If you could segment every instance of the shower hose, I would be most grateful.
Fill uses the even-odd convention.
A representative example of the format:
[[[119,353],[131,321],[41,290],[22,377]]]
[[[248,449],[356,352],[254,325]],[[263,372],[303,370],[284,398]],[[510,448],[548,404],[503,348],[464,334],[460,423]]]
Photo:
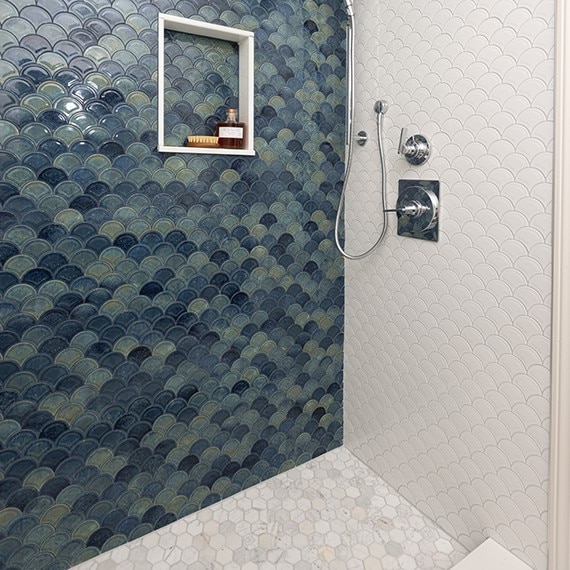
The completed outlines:
[[[387,181],[383,135],[383,119],[388,105],[383,101],[377,101],[374,106],[377,117],[376,124],[381,173],[381,194],[383,217],[383,225],[379,236],[373,245],[363,253],[350,254],[346,251],[341,243],[340,232],[341,219],[345,208],[345,197],[347,185],[352,167],[353,160],[354,130],[353,126],[354,118],[354,49],[353,16],[350,12],[347,27],[347,94],[346,137],[346,164],[339,204],[336,216],[334,233],[336,246],[344,258],[352,260],[362,259],[372,253],[384,239],[387,231],[386,193]]]

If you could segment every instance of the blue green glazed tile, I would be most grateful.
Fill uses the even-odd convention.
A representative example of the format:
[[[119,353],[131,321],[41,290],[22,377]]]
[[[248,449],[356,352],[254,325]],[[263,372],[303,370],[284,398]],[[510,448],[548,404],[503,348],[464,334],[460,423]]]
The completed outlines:
[[[53,159],[53,165],[58,168],[64,171],[68,175],[76,169],[81,167],[83,162],[77,154],[64,152],[58,155],[57,157]]]
[[[110,86],[111,83],[108,77],[102,73],[98,72],[90,72],[83,77],[84,83],[91,87],[98,93],[102,90]]]
[[[63,125],[54,130],[54,137],[69,146],[73,143],[82,139],[82,134],[80,130],[75,127],[71,125]]]
[[[49,138],[51,133],[50,129],[47,127],[38,123],[30,123],[22,129],[21,133],[35,142],[39,143],[45,139]]]
[[[54,102],[58,100],[58,99],[67,95],[67,91],[64,86],[59,83],[55,81],[46,81],[37,87],[37,92],[47,97],[50,101]]]
[[[121,0],[50,1],[38,7],[31,3],[0,25],[6,38],[0,60],[0,142],[3,179],[0,185],[0,350],[0,373],[11,395],[0,430],[6,473],[25,478],[25,487],[12,496],[14,507],[0,525],[5,540],[18,540],[18,554],[11,562],[13,568],[70,566],[303,461],[341,442],[342,298],[342,262],[333,247],[323,247],[332,230],[331,197],[342,175],[343,115],[333,123],[318,117],[331,116],[343,105],[344,88],[334,68],[342,68],[342,47],[341,22],[323,13],[332,34],[306,34],[277,9],[260,14],[241,1],[224,11],[198,0],[135,5]],[[256,111],[258,156],[251,158],[164,155],[156,152],[156,10],[237,24],[256,32]],[[181,35],[168,49],[168,122],[177,145],[188,132],[209,132],[228,106],[237,105],[236,54],[233,44],[208,40],[202,43]],[[300,18],[298,7],[283,5]],[[308,80],[305,60],[312,60]]]
[[[87,128],[91,126],[95,126],[97,123],[97,118],[86,112],[79,111],[69,117],[69,125],[73,126],[82,131]]]
[[[67,116],[69,116],[75,112],[79,111],[83,109],[81,102],[76,99],[72,97],[60,97],[55,101],[54,106],[55,109],[63,113]]]
[[[18,71],[16,66],[10,62],[6,61],[0,60],[0,81],[2,81],[18,76]]]
[[[14,17],[9,17],[5,22],[2,28],[11,33],[16,38],[21,41],[22,38],[35,32],[34,25],[28,20],[24,18],[17,17],[14,14]]]

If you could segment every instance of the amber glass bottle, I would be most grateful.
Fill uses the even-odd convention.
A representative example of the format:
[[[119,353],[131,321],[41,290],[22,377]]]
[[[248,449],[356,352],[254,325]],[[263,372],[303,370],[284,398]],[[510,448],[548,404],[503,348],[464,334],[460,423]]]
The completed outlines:
[[[217,122],[216,135],[218,138],[218,143],[220,147],[225,148],[241,149],[245,148],[246,142],[246,125],[242,122],[238,122],[238,113],[237,109],[228,109],[227,114],[227,120],[224,122]]]

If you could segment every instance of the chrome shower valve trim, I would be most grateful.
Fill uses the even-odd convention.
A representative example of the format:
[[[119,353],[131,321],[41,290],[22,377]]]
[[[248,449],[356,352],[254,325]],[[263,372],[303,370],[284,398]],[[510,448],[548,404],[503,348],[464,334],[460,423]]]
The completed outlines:
[[[402,154],[411,165],[420,165],[427,161],[431,153],[431,146],[425,135],[419,134],[409,137],[408,137],[406,128],[402,128],[398,148],[398,154]]]

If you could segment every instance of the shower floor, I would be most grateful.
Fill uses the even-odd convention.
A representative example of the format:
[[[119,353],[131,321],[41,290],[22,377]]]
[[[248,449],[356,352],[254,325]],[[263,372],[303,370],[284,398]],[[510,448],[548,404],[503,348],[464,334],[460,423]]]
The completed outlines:
[[[300,570],[372,569],[377,570],[447,570],[466,556],[468,551],[401,497],[379,477],[346,449],[339,448],[296,468],[246,490],[163,528],[76,566],[74,570],[188,570],[214,569],[259,570],[289,569]]]

